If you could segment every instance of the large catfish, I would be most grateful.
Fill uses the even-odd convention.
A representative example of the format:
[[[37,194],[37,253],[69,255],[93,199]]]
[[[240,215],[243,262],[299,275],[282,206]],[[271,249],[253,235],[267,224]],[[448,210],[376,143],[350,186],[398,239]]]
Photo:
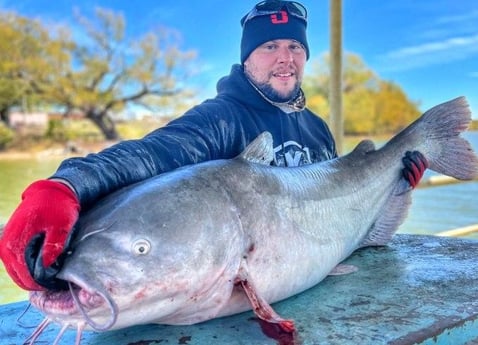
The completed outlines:
[[[385,245],[405,218],[411,201],[411,189],[402,175],[402,158],[407,151],[418,150],[427,158],[431,170],[460,179],[472,179],[478,176],[478,159],[467,141],[460,136],[471,120],[470,111],[464,97],[434,107],[377,151],[371,141],[363,141],[349,154],[329,161],[293,168],[270,167],[273,151],[271,134],[263,133],[235,159],[210,161],[177,169],[119,191],[105,198],[79,220],[71,252],[57,277],[69,283],[69,291],[32,292],[30,302],[45,314],[46,318],[32,337],[32,343],[50,321],[79,330],[78,340],[83,328],[98,330],[116,329],[138,324],[157,323],[174,325],[195,323],[252,309],[261,319],[279,324],[283,329],[293,330],[293,322],[280,318],[269,305],[299,293],[317,284],[356,249],[364,246]]]

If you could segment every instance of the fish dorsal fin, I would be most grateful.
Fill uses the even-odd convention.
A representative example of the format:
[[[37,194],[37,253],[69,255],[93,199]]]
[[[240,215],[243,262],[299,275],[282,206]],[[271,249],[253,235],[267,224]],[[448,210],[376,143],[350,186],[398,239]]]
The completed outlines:
[[[273,160],[274,156],[273,147],[273,141],[271,133],[267,132],[262,132],[256,139],[250,143],[238,157],[253,163],[258,163],[266,165],[270,165]]]
[[[354,148],[353,153],[358,154],[365,154],[370,152],[375,151],[375,145],[371,140],[365,139],[367,140],[363,140]]]

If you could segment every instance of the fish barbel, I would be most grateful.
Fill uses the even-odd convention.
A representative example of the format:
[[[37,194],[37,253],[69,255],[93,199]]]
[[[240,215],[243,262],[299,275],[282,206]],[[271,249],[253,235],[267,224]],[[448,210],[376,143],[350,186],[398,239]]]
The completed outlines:
[[[431,170],[460,179],[474,179],[478,174],[478,159],[468,142],[460,136],[470,123],[471,116],[466,99],[462,97],[433,107],[378,150],[371,141],[362,141],[351,153],[333,160],[292,168],[270,167],[273,153],[272,140],[270,133],[263,133],[235,159],[210,161],[180,168],[115,192],[99,202],[78,221],[71,251],[57,277],[69,283],[69,291],[43,291],[31,293],[30,302],[46,316],[46,321],[34,335],[33,340],[49,322],[55,322],[67,328],[89,329],[101,331],[149,323],[172,324],[191,324],[252,309],[262,319],[280,324],[284,329],[293,330],[293,323],[276,314],[270,304],[299,293],[317,284],[354,251],[360,247],[387,244],[406,216],[411,200],[411,188],[402,175],[402,159],[406,151],[420,151],[428,161]]]

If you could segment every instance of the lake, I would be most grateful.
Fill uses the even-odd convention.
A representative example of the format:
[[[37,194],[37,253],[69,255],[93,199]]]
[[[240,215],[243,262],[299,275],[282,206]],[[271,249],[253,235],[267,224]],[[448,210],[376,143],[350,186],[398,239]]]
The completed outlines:
[[[398,231],[402,233],[433,234],[461,227],[478,224],[478,181],[473,181],[457,184],[417,189],[413,195],[413,202],[408,217]],[[0,224],[5,223],[19,202],[21,193],[29,184],[35,180],[49,177],[56,169],[62,158],[43,158],[39,159],[28,159],[0,160]],[[15,286],[4,271],[3,264],[0,264],[0,304],[8,303],[27,299],[27,293]],[[468,132],[464,135],[472,144],[475,150],[478,151],[478,132]],[[433,172],[427,172],[425,177],[431,176]]]

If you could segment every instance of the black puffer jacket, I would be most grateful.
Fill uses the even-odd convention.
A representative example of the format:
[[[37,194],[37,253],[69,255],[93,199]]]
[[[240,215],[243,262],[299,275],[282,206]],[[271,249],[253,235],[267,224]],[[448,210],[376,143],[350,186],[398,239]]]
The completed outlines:
[[[262,97],[249,82],[244,74],[242,66],[234,65],[229,76],[222,78],[217,85],[217,96],[198,105],[167,125],[152,132],[140,140],[123,141],[97,154],[91,154],[83,158],[73,158],[65,160],[52,177],[64,179],[72,185],[78,196],[83,209],[88,207],[99,198],[120,188],[179,167],[208,160],[230,158],[235,157],[253,140],[262,132],[269,131],[273,136],[275,152],[274,164],[284,166],[298,165],[330,159],[337,156],[334,141],[325,122],[307,109],[298,112],[286,113]]]

